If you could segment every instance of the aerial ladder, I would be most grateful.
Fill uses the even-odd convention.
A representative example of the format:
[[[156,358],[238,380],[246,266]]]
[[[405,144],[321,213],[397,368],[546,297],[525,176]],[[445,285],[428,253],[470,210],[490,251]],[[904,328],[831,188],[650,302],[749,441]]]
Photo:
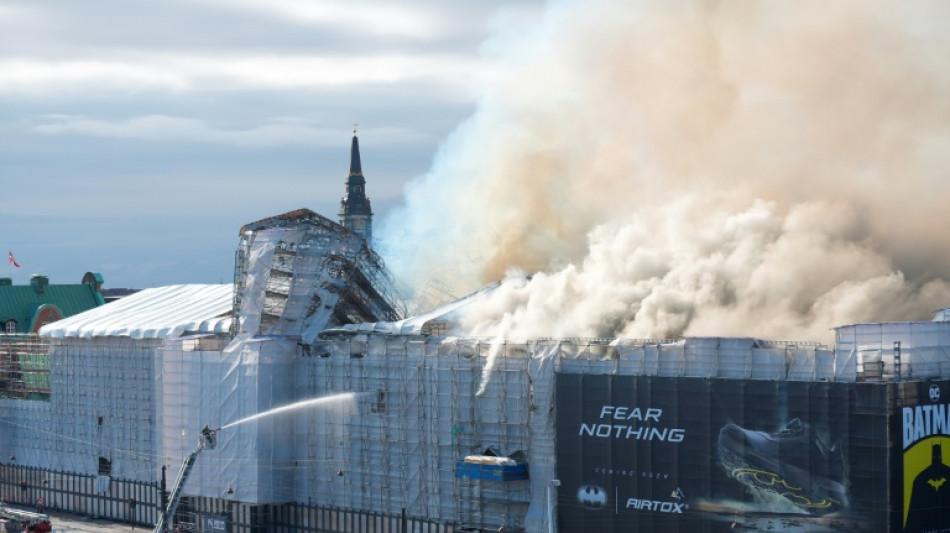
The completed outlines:
[[[182,495],[183,489],[188,477],[190,474],[199,453],[206,449],[214,449],[217,443],[217,429],[212,430],[206,425],[199,434],[198,445],[195,449],[186,456],[179,473],[177,479],[170,492],[167,507],[161,511],[159,518],[152,533],[164,533],[168,521],[173,519]]]

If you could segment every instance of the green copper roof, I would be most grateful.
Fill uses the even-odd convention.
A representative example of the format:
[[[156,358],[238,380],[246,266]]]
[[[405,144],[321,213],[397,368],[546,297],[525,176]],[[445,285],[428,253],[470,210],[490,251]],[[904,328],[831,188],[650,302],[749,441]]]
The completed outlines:
[[[48,284],[43,287],[41,292],[37,290],[37,280],[32,280],[30,285],[9,285],[0,283],[0,333],[4,333],[3,326],[10,318],[17,320],[17,333],[24,333],[30,331],[37,313],[41,309],[52,306],[58,309],[64,318],[80,313],[104,304],[104,299],[91,283],[81,284]]]

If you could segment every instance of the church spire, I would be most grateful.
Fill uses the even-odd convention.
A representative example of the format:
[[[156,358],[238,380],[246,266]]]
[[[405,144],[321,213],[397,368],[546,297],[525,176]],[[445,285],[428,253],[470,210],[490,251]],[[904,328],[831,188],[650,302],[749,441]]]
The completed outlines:
[[[360,235],[370,244],[372,239],[372,211],[370,201],[365,192],[365,178],[362,173],[358,139],[356,125],[354,124],[353,136],[351,145],[350,168],[346,181],[346,187],[339,211],[339,223],[346,228]]]
[[[350,164],[349,176],[359,175],[362,176],[360,156],[356,125],[354,123],[353,135],[351,147]]]

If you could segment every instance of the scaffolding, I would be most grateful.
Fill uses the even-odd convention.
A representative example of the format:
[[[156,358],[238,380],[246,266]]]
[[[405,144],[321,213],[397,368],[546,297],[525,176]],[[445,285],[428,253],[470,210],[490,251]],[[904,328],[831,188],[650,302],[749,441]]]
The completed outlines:
[[[524,529],[532,494],[529,455],[532,445],[532,427],[549,426],[532,418],[550,416],[550,409],[534,409],[534,386],[540,377],[531,368],[537,348],[526,344],[500,344],[487,340],[412,336],[358,335],[338,337],[315,343],[303,361],[307,371],[298,373],[298,388],[317,396],[346,391],[360,392],[355,402],[299,415],[297,439],[307,444],[306,476],[299,480],[299,487],[310,503],[394,514],[404,510],[410,515],[453,524],[460,529],[517,531]],[[504,468],[466,469],[466,456],[502,456],[518,466],[519,475],[506,475]],[[489,361],[492,365],[484,390],[479,394]],[[552,371],[542,380],[552,381]]]
[[[693,337],[676,340],[634,339],[539,339],[523,342],[386,333],[376,334],[341,328],[325,334],[302,359],[306,369],[298,372],[297,387],[301,394],[322,395],[347,391],[364,392],[363,400],[319,412],[298,415],[295,439],[307,446],[307,479],[298,479],[298,498],[306,497],[308,503],[394,514],[405,508],[410,514],[450,523],[460,530],[490,531],[547,530],[552,512],[549,490],[555,481],[553,385],[557,374],[687,377],[762,383],[763,387],[783,381],[853,382],[867,379],[853,363],[845,336],[838,349],[807,342],[785,342],[736,337]],[[950,360],[947,348],[937,354],[932,345],[950,346],[950,339],[938,336],[937,331],[950,332],[950,324],[921,323],[903,326],[904,360],[917,361],[916,375]],[[465,463],[467,456],[507,457],[527,475],[497,467],[481,473]],[[894,330],[881,333],[869,326],[864,350],[890,350]]]
[[[50,390],[49,376],[50,372],[49,363],[49,343],[35,334],[0,334],[0,397],[36,400],[49,400]]]
[[[0,452],[5,457],[15,458],[15,464],[40,466],[53,470],[92,476],[99,479],[98,492],[109,493],[109,480],[113,477],[132,481],[155,482],[160,464],[156,444],[156,355],[162,341],[156,339],[134,341],[128,338],[109,337],[93,339],[43,339],[31,346],[48,346],[48,370],[36,370],[47,378],[48,388],[42,394],[43,401],[25,401],[9,398],[0,399],[3,415],[0,419]]]

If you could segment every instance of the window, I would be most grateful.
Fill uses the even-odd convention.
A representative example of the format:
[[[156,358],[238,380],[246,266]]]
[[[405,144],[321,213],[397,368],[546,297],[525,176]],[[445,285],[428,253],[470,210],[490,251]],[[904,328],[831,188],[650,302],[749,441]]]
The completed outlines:
[[[9,319],[5,324],[5,333],[9,334],[13,334],[16,333],[17,324],[16,320],[12,319]]]
[[[381,391],[377,391],[376,396],[376,403],[371,405],[371,413],[382,414],[386,413],[387,409],[386,403],[385,392]]]
[[[98,460],[98,474],[101,476],[111,476],[111,460],[107,458],[100,456]]]

